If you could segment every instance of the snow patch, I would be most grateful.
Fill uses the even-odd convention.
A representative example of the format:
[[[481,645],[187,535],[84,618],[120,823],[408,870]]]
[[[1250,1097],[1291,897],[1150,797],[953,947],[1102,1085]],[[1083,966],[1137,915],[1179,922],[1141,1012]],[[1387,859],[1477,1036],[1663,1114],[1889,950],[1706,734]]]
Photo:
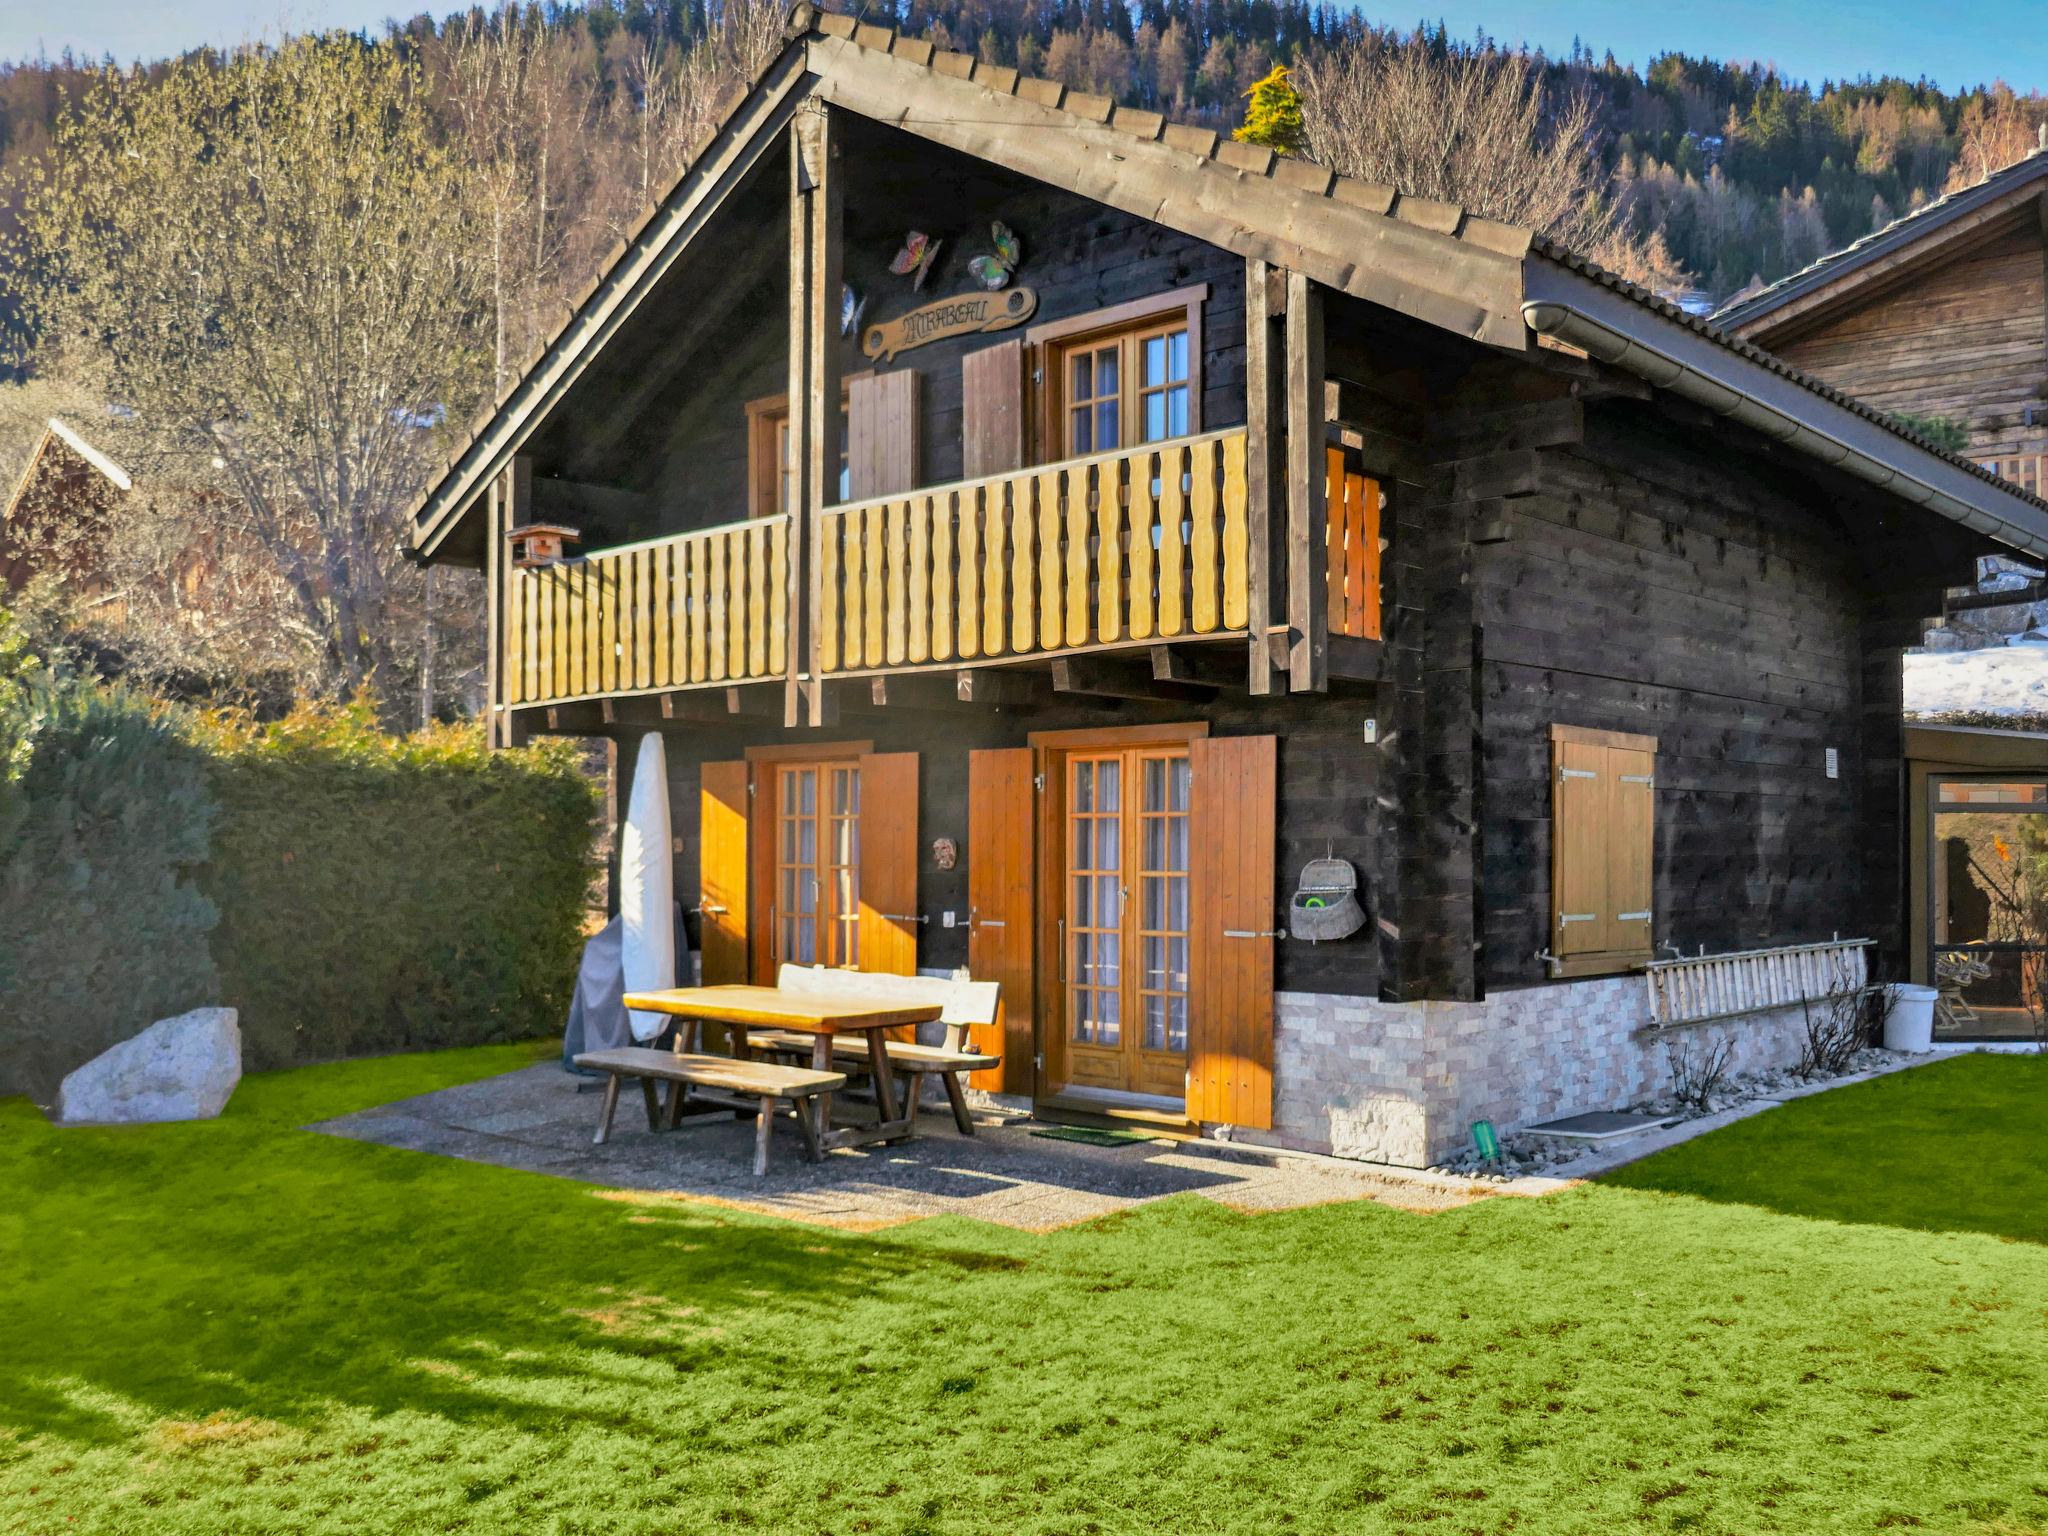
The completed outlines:
[[[1908,654],[1905,659],[1904,704],[1908,715],[1965,711],[2020,715],[2048,715],[2048,645],[2026,644],[1963,652]]]

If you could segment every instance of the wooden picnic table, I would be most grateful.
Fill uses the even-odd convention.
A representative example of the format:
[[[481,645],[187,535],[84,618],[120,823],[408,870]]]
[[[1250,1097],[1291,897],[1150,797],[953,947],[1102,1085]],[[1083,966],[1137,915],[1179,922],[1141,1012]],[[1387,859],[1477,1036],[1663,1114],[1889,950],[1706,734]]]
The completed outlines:
[[[879,1114],[878,1123],[832,1127],[830,1092],[816,1095],[818,1141],[822,1151],[904,1139],[913,1133],[907,1109],[899,1110],[883,1031],[938,1020],[943,1010],[938,1004],[897,1003],[875,998],[747,985],[725,985],[627,993],[623,1000],[626,1008],[667,1014],[692,1023],[693,1044],[701,1044],[701,1023],[708,1021],[733,1026],[734,1055],[745,1057],[748,1028],[772,1028],[810,1034],[814,1070],[831,1071],[834,1039],[841,1034],[866,1034]]]

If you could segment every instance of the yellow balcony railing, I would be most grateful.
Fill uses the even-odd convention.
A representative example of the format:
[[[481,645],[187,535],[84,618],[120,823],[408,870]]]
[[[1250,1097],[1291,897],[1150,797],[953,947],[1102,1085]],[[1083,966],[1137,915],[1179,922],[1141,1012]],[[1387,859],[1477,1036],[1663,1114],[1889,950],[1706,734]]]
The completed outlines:
[[[1068,651],[1122,642],[1240,632],[1247,626],[1246,432],[1236,428],[826,509],[820,528],[817,615],[821,672],[825,674]]]
[[[774,516],[612,549],[551,566],[508,573],[503,652],[508,704],[526,706],[638,691],[778,679],[787,673],[789,518]]]

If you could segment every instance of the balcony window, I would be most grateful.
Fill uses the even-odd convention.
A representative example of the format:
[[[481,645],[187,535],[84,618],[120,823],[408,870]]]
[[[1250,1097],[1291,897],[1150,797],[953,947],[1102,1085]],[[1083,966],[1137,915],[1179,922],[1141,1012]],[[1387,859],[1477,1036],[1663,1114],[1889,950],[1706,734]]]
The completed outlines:
[[[1031,328],[1026,340],[1036,349],[1041,462],[1108,452],[1200,433],[1201,312],[1207,285],[1196,286]]]

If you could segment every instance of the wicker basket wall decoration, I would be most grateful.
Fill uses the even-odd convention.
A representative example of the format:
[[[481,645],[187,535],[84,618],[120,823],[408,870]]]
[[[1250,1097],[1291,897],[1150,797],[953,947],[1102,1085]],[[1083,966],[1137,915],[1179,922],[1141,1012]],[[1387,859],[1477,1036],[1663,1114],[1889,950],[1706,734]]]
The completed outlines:
[[[1349,937],[1363,927],[1367,919],[1358,897],[1358,877],[1354,866],[1346,860],[1330,857],[1309,861],[1302,869],[1298,887],[1289,905],[1289,931],[1295,939],[1324,943]]]

